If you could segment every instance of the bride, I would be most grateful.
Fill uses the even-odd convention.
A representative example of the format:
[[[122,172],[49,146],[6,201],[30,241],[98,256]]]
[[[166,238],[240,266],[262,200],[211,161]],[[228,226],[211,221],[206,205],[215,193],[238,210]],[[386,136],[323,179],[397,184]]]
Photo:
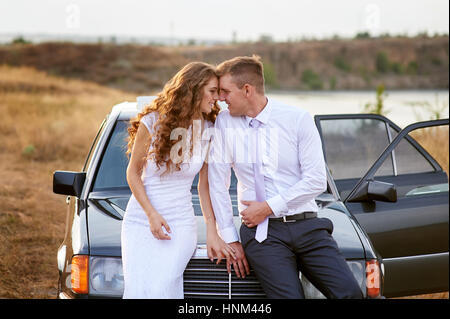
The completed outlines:
[[[198,134],[192,134],[194,124],[200,123],[201,132],[212,126],[219,111],[217,104],[218,96],[218,78],[212,65],[199,62],[192,62],[183,67],[165,86],[154,101],[143,109],[130,123],[127,154],[131,154],[127,172],[127,180],[132,192],[123,221],[121,238],[124,281],[124,298],[183,298],[183,273],[196,248],[197,240],[196,222],[191,200],[191,186],[195,176],[199,174],[198,189],[202,211],[207,225],[207,239],[208,255],[211,260],[216,256],[219,263],[222,258],[235,258],[234,250],[217,235],[215,219],[210,199],[208,180],[208,166],[205,161],[206,151],[199,157],[192,157],[193,147],[199,143],[203,149],[207,148],[209,141],[198,141]],[[188,134],[180,140],[175,132],[180,129]],[[186,145],[179,146],[184,140]]]

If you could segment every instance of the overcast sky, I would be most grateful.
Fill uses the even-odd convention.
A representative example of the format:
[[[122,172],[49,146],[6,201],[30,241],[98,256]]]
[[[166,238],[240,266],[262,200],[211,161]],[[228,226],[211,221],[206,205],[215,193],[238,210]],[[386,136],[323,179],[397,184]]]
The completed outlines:
[[[0,0],[0,33],[12,33],[23,34],[38,33],[104,36],[136,36],[231,40],[234,32],[237,40],[257,40],[261,34],[267,34],[280,41],[305,37],[323,38],[336,35],[353,37],[357,32],[368,31],[374,35],[382,33],[414,35],[425,30],[430,34],[449,32],[449,0],[258,0],[90,0]]]

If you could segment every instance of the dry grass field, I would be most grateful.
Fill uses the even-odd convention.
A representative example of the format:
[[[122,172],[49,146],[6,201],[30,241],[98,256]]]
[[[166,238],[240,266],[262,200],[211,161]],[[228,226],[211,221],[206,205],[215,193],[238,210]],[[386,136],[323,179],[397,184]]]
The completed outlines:
[[[80,170],[92,140],[102,120],[114,104],[127,100],[134,100],[136,95],[85,81],[71,80],[53,76],[27,67],[14,67],[0,66],[0,226],[0,298],[55,298],[57,283],[56,251],[63,239],[65,226],[66,208],[64,197],[52,193],[52,174],[54,170]],[[422,298],[448,298],[448,293],[420,296]],[[448,143],[443,161],[448,172]],[[440,153],[443,147],[437,147]]]
[[[127,100],[135,100],[135,95],[108,88],[92,83],[54,77],[25,67],[15,68],[0,66],[0,108],[1,112],[0,133],[0,298],[52,298],[56,296],[57,278],[56,251],[64,236],[66,204],[63,196],[52,194],[52,172],[57,169],[79,171],[83,164],[91,143],[102,120],[114,104]]]
[[[432,127],[430,128],[421,129],[411,132],[410,135],[424,147],[438,162],[446,172],[449,177],[449,131],[448,127]]]

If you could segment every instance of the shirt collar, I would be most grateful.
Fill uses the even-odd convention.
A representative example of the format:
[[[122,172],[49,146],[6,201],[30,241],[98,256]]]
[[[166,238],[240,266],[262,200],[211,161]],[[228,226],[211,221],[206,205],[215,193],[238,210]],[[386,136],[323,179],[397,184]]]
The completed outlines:
[[[255,118],[263,124],[267,124],[269,120],[271,111],[272,109],[272,100],[267,97],[266,96],[267,102],[267,103],[265,107],[263,109]],[[245,119],[248,125],[253,118],[248,116],[245,116]]]

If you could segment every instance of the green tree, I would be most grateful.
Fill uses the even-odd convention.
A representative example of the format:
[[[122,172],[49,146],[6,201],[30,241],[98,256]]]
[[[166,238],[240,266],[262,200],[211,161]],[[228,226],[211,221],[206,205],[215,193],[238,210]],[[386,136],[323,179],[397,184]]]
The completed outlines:
[[[398,74],[402,74],[404,73],[404,69],[403,65],[399,64],[401,63],[395,62],[391,64],[391,69],[394,73]]]
[[[377,71],[381,73],[385,73],[389,71],[390,69],[390,63],[387,54],[384,52],[378,52],[376,56],[376,67]]]
[[[318,74],[313,71],[309,69],[308,69],[302,72],[302,82],[306,84],[311,90],[321,90],[323,87],[323,83]]]
[[[271,36],[273,35],[267,34],[261,34],[259,37],[258,42],[265,43],[273,43],[274,41],[273,37]]]
[[[355,36],[356,39],[367,39],[371,38],[371,36],[369,32],[358,32]]]
[[[191,38],[189,40],[188,38],[187,45],[190,46],[195,46],[197,43],[195,39]]]
[[[415,61],[410,61],[407,66],[407,73],[415,75],[416,73],[417,75],[418,69],[418,63]]]
[[[30,44],[31,42],[27,40],[22,36],[21,36],[14,38],[11,43],[14,44]]]
[[[340,56],[337,56],[334,61],[334,63],[335,67],[345,72],[350,72],[351,70],[351,66],[350,64],[346,62],[344,58]]]
[[[265,83],[268,87],[275,88],[279,87],[278,86],[278,82],[277,78],[276,73],[273,66],[270,62],[266,62],[264,63],[263,64],[263,71]]]
[[[385,105],[384,103],[386,96],[387,98],[387,93],[385,93],[385,88],[384,84],[381,84],[377,86],[376,93],[376,100],[375,104],[370,102],[365,104],[364,109],[365,113],[371,113],[381,115],[386,115],[390,112],[389,111],[385,109]]]

